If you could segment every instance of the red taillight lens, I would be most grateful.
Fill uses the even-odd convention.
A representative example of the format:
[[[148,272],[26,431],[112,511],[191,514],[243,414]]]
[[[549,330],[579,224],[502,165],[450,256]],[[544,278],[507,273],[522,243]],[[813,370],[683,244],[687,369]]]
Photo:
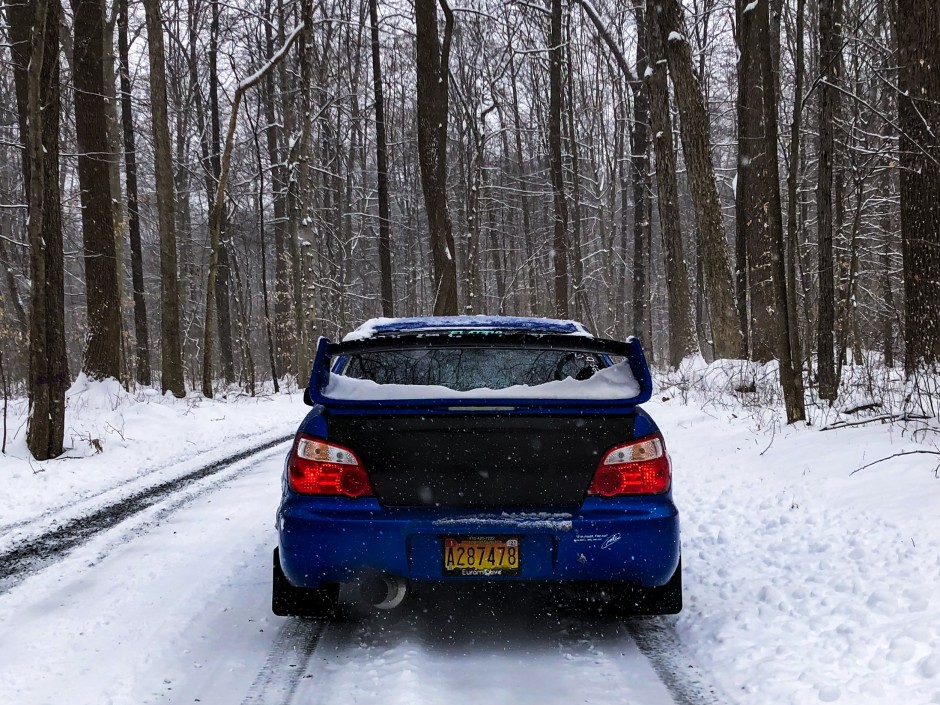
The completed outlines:
[[[669,489],[671,482],[671,466],[661,436],[656,435],[616,447],[607,452],[596,471],[588,493],[608,498],[622,495],[661,494]]]
[[[308,436],[300,435],[296,441],[288,463],[288,479],[290,488],[296,492],[304,494],[343,496],[354,498],[374,495],[373,490],[367,474],[356,454],[347,448]]]

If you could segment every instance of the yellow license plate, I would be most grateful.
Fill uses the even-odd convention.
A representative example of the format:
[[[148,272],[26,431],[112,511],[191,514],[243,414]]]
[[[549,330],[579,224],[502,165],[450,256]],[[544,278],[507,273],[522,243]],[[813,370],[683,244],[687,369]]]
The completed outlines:
[[[443,537],[443,571],[445,576],[478,576],[489,577],[518,575],[521,567],[521,550],[519,537],[464,536],[460,537]]]

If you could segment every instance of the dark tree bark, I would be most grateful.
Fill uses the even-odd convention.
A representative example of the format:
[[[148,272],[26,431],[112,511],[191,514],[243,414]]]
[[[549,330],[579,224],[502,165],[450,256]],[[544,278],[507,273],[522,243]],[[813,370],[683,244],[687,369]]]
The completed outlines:
[[[634,117],[631,143],[634,214],[634,245],[632,298],[633,304],[633,334],[640,336],[647,342],[648,348],[652,354],[652,331],[649,307],[650,290],[649,283],[650,275],[648,264],[651,251],[651,220],[649,216],[651,205],[651,182],[649,166],[649,155],[650,143],[648,131],[650,116],[650,99],[647,88],[641,83],[633,92],[634,104]],[[641,3],[634,6],[637,30],[636,76],[644,76],[647,69],[647,52],[645,11]]]
[[[535,247],[533,243],[527,184],[525,178],[526,171],[522,145],[522,126],[519,105],[516,66],[512,56],[509,66],[513,107],[513,126],[516,168],[516,185],[519,192],[520,207],[522,212],[522,224],[526,261],[524,266],[526,275],[529,314],[536,315],[539,311],[536,278],[536,270]]]
[[[784,258],[782,207],[779,188],[779,170],[777,157],[778,127],[776,84],[772,39],[775,35],[771,30],[768,0],[759,0],[752,17],[743,17],[748,26],[745,32],[753,33],[757,52],[754,78],[762,87],[761,109],[759,126],[763,136],[762,150],[766,158],[761,159],[758,174],[765,184],[760,189],[768,198],[763,218],[758,214],[755,225],[766,233],[763,246],[767,247],[767,271],[770,281],[770,295],[767,303],[773,318],[765,333],[772,341],[779,364],[779,376],[783,391],[788,423],[805,420],[804,395],[801,365],[795,363],[790,341],[790,322],[787,301],[787,285]],[[749,275],[759,270],[752,269]]]
[[[881,189],[883,202],[880,223],[884,239],[880,261],[881,267],[881,284],[883,300],[883,310],[881,316],[881,333],[885,365],[891,368],[895,365],[894,348],[894,324],[897,314],[895,305],[893,285],[891,279],[890,254],[892,247],[892,234],[894,225],[890,209],[891,196],[890,171],[885,168],[881,180]]]
[[[76,134],[79,151],[78,168],[81,196],[88,330],[82,367],[90,377],[96,379],[111,377],[121,379],[121,319],[109,165],[110,153],[105,126],[107,121],[103,66],[105,20],[103,0],[76,0],[74,4],[74,65]]]
[[[770,189],[776,187],[766,178],[772,162],[776,163],[776,149],[768,154],[763,112],[764,96],[767,86],[761,67],[761,48],[759,43],[766,35],[758,20],[758,7],[747,0],[736,0],[736,40],[739,58],[737,70],[738,84],[737,108],[738,124],[738,144],[736,198],[736,237],[740,249],[743,242],[744,261],[738,256],[737,266],[739,319],[742,305],[749,297],[750,306],[742,326],[751,359],[765,363],[774,357],[775,343],[773,334],[777,318],[773,303],[773,282],[771,270],[772,237],[769,228]]]
[[[13,63],[19,129],[25,143],[23,171],[29,213],[30,273],[31,278],[28,387],[29,411],[27,446],[37,461],[57,457],[63,452],[65,393],[69,383],[64,324],[64,265],[59,182],[59,125],[60,105],[59,36],[60,4],[52,0],[40,0],[30,3],[7,0],[6,5]]]
[[[562,0],[551,0],[551,21],[549,42],[550,74],[548,130],[550,170],[554,204],[553,221],[554,307],[554,315],[559,318],[569,318],[568,294],[567,207],[564,191],[564,180],[561,147],[562,73],[563,50],[562,45]]]
[[[169,391],[179,398],[185,396],[180,327],[180,313],[177,254],[174,180],[168,118],[164,38],[159,0],[145,0],[144,5],[147,24],[151,90],[151,115],[154,145],[155,175],[160,241],[161,311],[161,381],[163,392]]]
[[[377,176],[378,205],[379,213],[379,254],[381,294],[383,316],[390,317],[394,316],[391,260],[391,247],[388,184],[388,162],[386,136],[384,97],[382,77],[378,21],[377,14],[377,0],[369,0],[373,81],[375,106]]]
[[[935,367],[940,360],[940,132],[940,8],[934,3],[925,3],[914,0],[898,0],[897,31],[899,77],[898,111],[901,133],[901,238],[905,294],[905,369],[909,375],[924,367]]]
[[[136,149],[128,56],[129,52],[128,29],[128,0],[119,0],[118,11],[118,42],[121,95],[121,111],[124,152],[129,238],[130,242],[135,329],[136,380],[143,385],[151,385],[152,379],[147,311],[144,290],[144,282],[138,196]]]
[[[416,0],[417,116],[418,148],[422,186],[431,244],[435,315],[453,315],[457,313],[457,280],[455,250],[451,219],[447,202],[447,139],[449,84],[449,61],[454,22],[453,14],[446,0]],[[437,7],[439,2],[445,17],[443,40],[438,36]]]
[[[803,92],[805,68],[804,46],[805,0],[797,0],[796,8],[795,35],[794,101],[790,133],[789,170],[787,176],[787,298],[787,307],[790,324],[790,345],[794,362],[794,368],[802,370],[802,343],[800,334],[797,304],[797,260],[799,249],[797,207],[799,174],[801,161],[801,127],[803,104]]]
[[[269,73],[264,82],[264,88],[261,98],[264,104],[266,145],[271,172],[272,183],[274,251],[275,255],[274,312],[273,316],[277,369],[276,376],[280,377],[291,368],[294,348],[292,331],[289,260],[287,255],[288,225],[287,200],[287,180],[282,147],[282,127],[277,117],[275,83],[273,75]],[[269,59],[274,56],[275,48],[269,0],[265,6],[265,33],[266,55]]]
[[[565,138],[567,142],[570,159],[572,190],[572,232],[571,245],[573,284],[572,295],[576,318],[586,322],[591,326],[592,330],[596,330],[596,325],[593,321],[593,315],[585,287],[584,260],[582,248],[583,224],[581,182],[581,160],[574,115],[575,108],[574,104],[573,83],[574,79],[570,22],[565,26],[565,60],[564,69],[566,76],[563,106]]]
[[[719,358],[741,358],[744,354],[744,340],[735,309],[734,292],[710,148],[709,119],[700,85],[693,68],[689,44],[685,34],[684,12],[678,0],[663,0],[656,8],[660,31],[666,39],[667,60],[680,114],[680,130],[697,225],[703,245],[703,261],[715,355]]]
[[[817,189],[818,254],[819,289],[817,325],[817,361],[819,393],[821,398],[834,402],[838,391],[838,381],[835,375],[834,352],[835,302],[833,239],[833,203],[834,125],[836,89],[832,83],[837,80],[838,58],[841,49],[839,20],[841,0],[819,0],[819,75],[824,77],[819,86],[819,159]]]
[[[292,343],[294,355],[289,361],[289,370],[298,379],[303,379],[312,366],[311,352],[308,348],[305,324],[302,267],[299,239],[299,223],[301,215],[301,195],[299,191],[302,175],[301,160],[305,158],[310,126],[310,90],[299,90],[301,115],[299,129],[297,125],[292,75],[287,62],[278,61],[278,73],[280,86],[284,132],[290,138],[290,147],[284,150],[287,224],[287,249],[292,295],[290,300],[293,335]],[[299,37],[299,57],[301,85],[309,87],[312,83],[311,56],[313,52],[308,50],[309,25],[305,23]],[[277,31],[279,45],[284,46],[287,40],[286,30],[289,8],[284,5],[283,0],[278,0]],[[301,20],[309,24],[312,16],[312,3],[308,0],[301,0]],[[339,290],[341,313],[346,299]]]
[[[697,348],[691,313],[691,298],[688,270],[685,258],[678,195],[676,156],[669,107],[669,98],[663,39],[657,23],[651,20],[647,31],[649,64],[652,71],[648,74],[651,125],[656,162],[657,200],[665,255],[664,260],[669,306],[668,318],[669,364],[674,367]],[[653,17],[653,0],[647,0],[647,17]]]
[[[232,325],[229,288],[230,290],[229,242],[227,209],[223,208],[220,213],[210,215],[210,232],[216,227],[211,218],[216,217],[221,218],[218,227],[221,234],[218,255],[218,267],[215,290],[218,328],[220,365],[223,378],[227,384],[235,383],[232,335]],[[221,174],[221,130],[219,112],[218,48],[220,12],[218,0],[213,0],[210,27],[210,39],[208,55],[209,77],[209,100],[211,143],[210,150],[211,180],[207,178],[208,202],[212,204]]]
[[[253,124],[253,133],[259,182],[258,186],[257,203],[259,223],[258,231],[260,243],[261,274],[263,311],[268,357],[274,393],[280,392],[277,372],[276,357],[270,307],[268,275],[265,209],[265,196],[266,182],[260,142],[258,133],[257,124]]]

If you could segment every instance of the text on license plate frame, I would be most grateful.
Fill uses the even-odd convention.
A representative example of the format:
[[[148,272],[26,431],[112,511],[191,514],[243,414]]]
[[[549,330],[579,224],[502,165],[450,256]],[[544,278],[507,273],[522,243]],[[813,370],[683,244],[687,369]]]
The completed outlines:
[[[521,537],[516,535],[456,536],[442,536],[442,566],[444,576],[473,577],[489,577],[518,576],[521,570]]]

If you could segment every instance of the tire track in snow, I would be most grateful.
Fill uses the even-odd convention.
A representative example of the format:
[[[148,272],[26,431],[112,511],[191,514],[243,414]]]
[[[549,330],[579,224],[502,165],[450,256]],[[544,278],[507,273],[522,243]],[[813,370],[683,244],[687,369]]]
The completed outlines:
[[[41,528],[43,524],[56,521],[57,515],[66,514],[76,506],[76,497],[69,501],[49,506],[38,515],[30,516],[5,524],[0,524],[0,536],[8,537],[17,530],[25,529],[29,535],[22,540],[31,540],[48,531]],[[82,494],[77,499],[77,504],[90,504],[96,499],[111,494],[117,493],[133,484],[141,483],[151,476],[163,473],[175,466],[195,465],[198,456],[185,456],[169,462],[150,467],[133,476],[118,481],[114,484]],[[258,451],[261,446],[256,445],[220,458],[210,464],[231,462],[237,456],[250,455]],[[274,444],[288,440],[293,436],[280,436],[269,441],[265,441],[264,445]],[[135,494],[132,490],[129,494],[107,503],[116,504]],[[201,453],[205,455],[215,455],[219,448],[211,448]],[[244,440],[247,436],[240,436],[229,439],[228,443]],[[194,472],[207,466],[203,465],[195,467]],[[144,486],[138,493],[148,489]]]
[[[677,705],[718,705],[727,701],[720,690],[697,666],[685,651],[674,629],[674,618],[649,617],[628,619],[625,623],[625,627],[641,652],[652,665],[660,679],[673,696]]]
[[[349,624],[334,622],[303,674],[283,673],[288,663],[279,657],[270,658],[264,669],[275,674],[272,687],[255,691],[242,704],[359,702],[392,705],[438,705],[452,703],[578,702],[605,703],[669,703],[673,705],[719,705],[727,701],[685,654],[668,619],[618,619],[577,601],[555,600],[543,593],[528,593],[523,586],[455,586],[415,598],[398,620],[374,616]]]
[[[243,700],[241,705],[266,705],[289,704],[302,679],[313,677],[308,672],[308,666],[324,633],[331,624],[327,621],[289,618],[281,627],[261,669]]]
[[[10,589],[26,574],[32,573],[53,562],[97,535],[140,513],[205,478],[223,471],[235,464],[267,451],[291,439],[291,434],[240,452],[206,465],[179,477],[156,484],[132,495],[66,522],[56,528],[31,538],[0,554],[0,594]]]

